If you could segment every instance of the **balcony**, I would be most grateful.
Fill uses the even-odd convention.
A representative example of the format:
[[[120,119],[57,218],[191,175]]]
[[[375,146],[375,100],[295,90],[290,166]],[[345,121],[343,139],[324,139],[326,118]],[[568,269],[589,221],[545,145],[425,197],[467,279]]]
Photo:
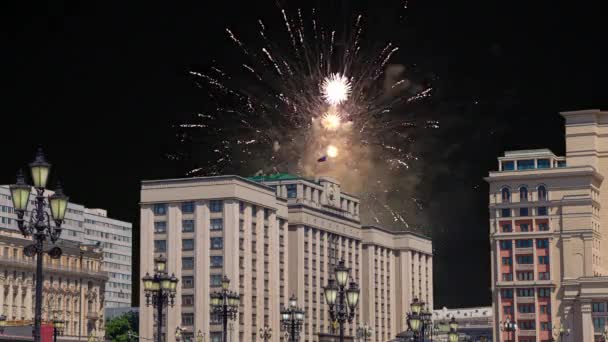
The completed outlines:
[[[536,330],[534,329],[532,330],[519,330],[518,335],[524,337],[532,337],[536,336]]]
[[[535,297],[523,297],[519,296],[521,297],[517,297],[517,303],[534,303],[535,301]]]
[[[534,271],[535,267],[535,265],[533,264],[516,264],[515,266],[515,270],[518,271]]]
[[[97,312],[88,312],[86,316],[87,319],[92,320],[97,320],[99,317]]]
[[[526,320],[535,320],[536,318],[536,313],[518,313],[517,315],[517,319]],[[519,302],[521,302],[520,300]]]
[[[533,247],[527,247],[521,248],[515,247],[514,249],[516,254],[523,254],[528,255],[533,254]]]

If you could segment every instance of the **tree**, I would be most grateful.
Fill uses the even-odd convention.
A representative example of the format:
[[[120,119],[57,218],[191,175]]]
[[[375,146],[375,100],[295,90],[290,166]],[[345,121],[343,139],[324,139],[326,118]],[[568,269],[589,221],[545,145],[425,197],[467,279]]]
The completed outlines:
[[[138,314],[135,312],[127,312],[110,320],[106,322],[106,338],[113,342],[130,342],[130,334],[135,334],[139,331],[138,324]]]

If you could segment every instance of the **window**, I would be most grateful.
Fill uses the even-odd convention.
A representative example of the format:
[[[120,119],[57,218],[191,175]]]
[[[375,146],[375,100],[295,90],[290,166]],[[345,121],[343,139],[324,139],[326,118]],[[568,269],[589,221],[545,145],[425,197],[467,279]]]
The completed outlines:
[[[502,232],[512,232],[512,228],[511,224],[503,224],[502,227]]]
[[[548,223],[539,223],[538,226],[538,230],[541,231],[548,231],[549,229]]]
[[[605,325],[606,327],[606,317],[593,317],[593,321],[594,331],[600,333],[602,333],[604,330]]]
[[[504,298],[513,298],[513,289],[501,289],[501,297]]]
[[[212,256],[210,257],[211,263],[210,267],[218,268],[223,266],[223,256]]]
[[[527,321],[519,321],[518,324],[518,328],[521,330],[534,330],[536,329],[535,325],[535,321],[531,321],[525,320]]]
[[[517,256],[517,263],[520,264],[533,264],[533,256],[531,255],[519,255],[521,256]]]
[[[549,264],[549,257],[547,256],[540,256],[538,257],[539,263],[540,264]]]
[[[511,210],[508,208],[504,208],[502,209],[501,210],[501,217],[510,217],[511,215]]]
[[[521,313],[535,313],[535,305],[531,303],[529,304],[519,304],[518,307],[518,312]]]
[[[190,270],[194,269],[194,258],[192,257],[182,257],[182,268],[185,270]]]
[[[158,222],[154,222],[154,233],[161,234],[162,234],[166,233],[167,223],[163,221],[156,221]]]
[[[194,296],[192,295],[182,295],[182,306],[193,306],[194,304]]]
[[[502,163],[502,167],[503,171],[513,171],[515,169],[514,165],[514,161],[503,161]]]
[[[543,314],[550,314],[550,309],[549,305],[540,305],[540,313]]]
[[[557,161],[557,167],[566,167],[567,165],[565,160],[561,160]]]
[[[219,200],[211,200],[210,203],[210,211],[213,212],[222,212],[223,208],[223,201]]]
[[[182,220],[182,232],[194,232],[195,227],[194,226],[194,221],[192,220]]]
[[[504,250],[510,250],[512,247],[512,241],[510,240],[501,240],[500,243],[500,248]]]
[[[527,202],[528,200],[528,191],[527,187],[523,186],[519,188],[520,198],[520,202]]]
[[[182,250],[186,251],[193,250],[194,248],[194,240],[192,239],[182,239]]]
[[[244,213],[245,207],[245,203],[241,201],[239,201],[239,211],[240,213]]]
[[[537,242],[537,248],[548,248],[549,246],[549,240],[547,239],[538,239]]]
[[[509,257],[502,257],[502,265],[512,265],[512,259]]]
[[[223,238],[221,237],[211,237],[210,240],[210,248],[213,249],[219,249],[223,248]]]
[[[218,287],[222,285],[222,275],[220,274],[211,274],[210,277],[210,286],[214,287]]]
[[[513,313],[513,307],[511,306],[504,306],[503,309],[503,313],[506,315],[512,315]]]
[[[517,169],[519,170],[523,170],[534,169],[534,161],[533,159],[529,159],[527,160],[518,160],[517,163]]]
[[[539,323],[541,324],[541,331],[551,331],[551,326],[550,322],[543,322]]]
[[[502,280],[505,281],[511,281],[513,280],[513,276],[512,273],[503,273],[502,276]]]
[[[222,342],[222,333],[220,332],[211,332],[210,335],[210,342]],[[218,324],[220,323],[218,322],[217,322]]]
[[[287,186],[286,184],[287,193],[287,197],[290,198],[296,198],[297,196],[297,185],[295,184],[288,184]]]
[[[550,280],[550,273],[548,272],[539,272],[539,275],[538,279],[541,280]]]
[[[527,239],[523,240],[515,240],[516,244],[516,248],[529,248],[533,247],[533,240],[531,239]]]
[[[181,283],[182,281],[182,287],[185,288],[193,288],[194,286],[194,277],[192,276],[182,276]]]
[[[159,216],[166,215],[167,208],[165,203],[158,203],[158,204],[154,204],[153,208],[154,214],[155,215]]]
[[[520,224],[520,231],[523,232],[528,232],[530,231],[529,226],[529,224]]]
[[[606,312],[606,303],[592,303],[592,312],[596,312],[594,313],[601,312]]]
[[[532,288],[518,288],[517,291],[517,296],[520,297],[533,297],[534,295],[534,289]]]
[[[502,202],[505,203],[509,203],[510,201],[510,193],[509,189],[505,187],[501,190],[502,196]]]
[[[547,200],[547,191],[545,186],[543,185],[539,185],[537,189],[538,195],[538,199],[539,201],[543,201]]]
[[[182,313],[182,324],[188,326],[194,325],[194,313]]]
[[[551,161],[548,159],[538,159],[537,162],[537,168],[540,169],[550,168],[551,164]]]
[[[537,215],[540,216],[546,216],[548,215],[548,211],[547,207],[538,207],[537,210]]]
[[[529,216],[529,208],[525,207],[521,208],[519,208],[519,216]]]
[[[223,228],[223,219],[211,219],[210,225],[210,229],[213,230],[222,230]]]
[[[183,202],[181,206],[182,213],[193,213],[194,211],[194,202]]]
[[[539,288],[538,291],[538,296],[544,298],[550,297],[551,293],[551,289],[549,288]]]
[[[154,243],[154,252],[166,252],[166,240],[155,240]]]
[[[531,271],[528,271],[524,272],[517,272],[517,279],[520,281],[529,281],[534,280],[534,273]]]

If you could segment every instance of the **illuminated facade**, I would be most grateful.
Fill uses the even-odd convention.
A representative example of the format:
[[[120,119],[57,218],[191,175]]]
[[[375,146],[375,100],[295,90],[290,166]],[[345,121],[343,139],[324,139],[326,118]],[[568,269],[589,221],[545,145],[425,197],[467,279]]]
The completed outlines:
[[[571,335],[562,337],[564,342],[597,342],[608,317],[606,306],[608,299],[608,240],[608,211],[602,207],[608,193],[604,177],[608,172],[608,112],[590,110],[561,113],[566,120],[566,157],[559,157],[547,150],[510,151],[498,159],[498,171],[492,171],[486,179],[490,186],[490,231],[492,254],[492,283],[494,307],[494,336],[496,341],[550,341],[555,332],[562,327],[571,329]],[[499,327],[507,318],[517,322],[518,330],[515,334],[500,331]]]
[[[209,319],[209,293],[220,285],[221,275],[226,274],[231,280],[230,289],[242,295],[238,319],[229,333],[234,341],[250,341],[263,325],[269,325],[274,331],[271,341],[284,341],[284,336],[279,331],[279,313],[292,293],[296,295],[299,305],[307,311],[301,341],[319,341],[319,334],[333,332],[323,291],[337,261],[343,257],[352,274],[363,291],[353,324],[347,326],[346,333],[352,336],[357,325],[367,322],[378,329],[373,341],[384,341],[405,328],[404,316],[411,298],[417,296],[432,303],[432,249],[430,239],[408,232],[395,233],[375,227],[360,227],[358,198],[342,192],[338,183],[328,178],[309,180],[285,174],[243,179],[237,176],[227,176],[151,181],[143,181],[141,198],[142,236],[141,247],[142,272],[152,272],[154,255],[168,255],[168,269],[180,279],[175,307],[167,309],[171,313],[163,331],[173,332],[178,325],[185,329],[182,340],[191,339],[200,329],[212,342],[221,340],[221,325]],[[141,307],[140,336],[153,339],[155,321],[152,307]],[[173,342],[173,334],[165,334],[168,341]],[[369,286],[376,286],[377,292],[370,291]]]

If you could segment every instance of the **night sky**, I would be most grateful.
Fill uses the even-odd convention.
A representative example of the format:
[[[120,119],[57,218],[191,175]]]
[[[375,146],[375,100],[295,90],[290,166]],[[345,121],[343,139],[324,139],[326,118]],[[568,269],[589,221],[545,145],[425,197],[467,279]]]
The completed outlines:
[[[224,29],[227,25],[237,30],[259,18],[282,29],[274,1],[198,1],[196,5],[144,5],[127,2],[66,2],[57,0],[36,4],[2,5],[2,47],[0,113],[3,142],[0,167],[0,184],[13,183],[16,170],[31,161],[36,145],[43,145],[53,166],[53,178],[59,177],[73,202],[109,209],[109,216],[137,223],[140,180],[183,176],[187,165],[170,161],[165,156],[177,148],[173,125],[176,119],[187,117],[199,109],[201,95],[187,71],[216,59],[230,59]],[[411,65],[431,82],[435,91],[432,99],[424,103],[424,112],[442,123],[418,149],[426,172],[419,191],[430,198],[424,210],[435,244],[435,305],[439,308],[490,305],[487,187],[482,178],[496,168],[496,159],[504,150],[548,147],[558,154],[563,154],[563,123],[558,111],[594,108],[608,109],[605,81],[608,77],[604,54],[606,30],[598,9],[577,1],[575,8],[547,1],[511,2],[409,0],[407,10],[400,14],[388,11],[390,1],[346,1],[330,0],[321,2],[339,11],[360,10],[367,14],[371,36],[389,37],[402,48],[391,62]],[[406,16],[390,29],[380,28],[386,17]],[[291,8],[298,8],[296,2],[288,1]]]

